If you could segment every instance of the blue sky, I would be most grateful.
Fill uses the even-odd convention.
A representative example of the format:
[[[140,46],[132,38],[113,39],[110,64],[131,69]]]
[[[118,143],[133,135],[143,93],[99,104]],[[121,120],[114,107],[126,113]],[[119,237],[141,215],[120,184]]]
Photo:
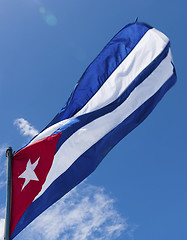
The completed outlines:
[[[186,61],[187,55],[186,44],[187,40],[186,21],[187,2],[183,0],[173,1],[147,1],[97,0],[93,1],[83,0],[67,0],[63,1],[49,0],[0,0],[0,107],[1,111],[0,126],[0,235],[2,237],[6,190],[5,185],[6,167],[5,150],[9,145],[16,151],[29,140],[35,131],[40,131],[47,125],[66,102],[75,85],[89,64],[116,33],[127,24],[134,21],[138,15],[140,21],[146,22],[166,34],[171,39],[171,47],[178,78],[177,84],[169,91],[150,116],[136,129],[125,138],[110,152],[97,169],[87,180],[54,206],[46,212],[15,239],[63,239],[80,240],[87,239],[124,240],[132,239],[144,240],[187,239],[186,223],[187,209],[187,195],[186,184],[187,180],[186,135],[187,109],[186,80]]]

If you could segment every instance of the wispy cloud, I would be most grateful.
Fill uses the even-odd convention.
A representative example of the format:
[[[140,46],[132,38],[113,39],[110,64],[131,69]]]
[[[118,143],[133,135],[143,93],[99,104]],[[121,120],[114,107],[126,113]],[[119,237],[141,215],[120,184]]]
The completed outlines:
[[[119,237],[124,231],[128,231],[129,227],[125,218],[122,218],[115,208],[114,205],[115,201],[110,196],[106,194],[103,188],[90,185],[83,183],[73,190],[63,198],[37,218],[26,230],[21,233],[17,239],[29,239],[27,240],[35,239],[41,240],[39,239],[53,240],[57,239],[70,240],[113,240]]]
[[[1,146],[0,147],[0,189],[6,185],[6,176],[5,178],[6,172],[6,159],[5,155],[6,153],[6,149],[8,148],[6,144],[5,144]]]
[[[2,219],[5,215],[5,208],[3,207],[1,208],[0,209],[0,219]]]
[[[5,178],[6,172],[6,157],[5,157],[7,146],[6,144],[0,146],[0,189],[6,185],[6,176]],[[4,238],[4,227],[5,219],[3,218],[5,213],[5,209],[4,208],[0,208],[0,240],[3,240]],[[6,192],[1,192],[1,198],[3,193],[4,195],[5,193]]]
[[[4,157],[6,152],[7,146],[8,145],[3,144],[5,145],[0,146],[0,160],[4,154]]]
[[[0,219],[0,240],[3,240],[4,236],[4,229],[5,219]]]
[[[0,240],[3,240],[4,238],[4,229],[5,219],[2,217],[6,216],[3,214],[5,214],[5,210],[6,209],[2,208],[0,210]]]
[[[34,137],[34,136],[38,134],[38,130],[37,130],[26,120],[22,118],[18,118],[20,119],[16,119],[14,122],[14,125],[18,127],[17,128],[21,131],[19,132],[24,136]]]

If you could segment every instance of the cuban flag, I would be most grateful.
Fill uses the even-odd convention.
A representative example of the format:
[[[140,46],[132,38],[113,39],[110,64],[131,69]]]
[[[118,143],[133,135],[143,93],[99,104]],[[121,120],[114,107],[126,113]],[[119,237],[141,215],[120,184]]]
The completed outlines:
[[[50,123],[35,137],[23,148],[14,155],[12,161],[12,200],[10,230],[10,238],[12,239],[41,213],[72,189],[94,171],[101,161],[112,148],[123,138],[143,121],[151,112],[160,100],[176,81],[176,75],[171,53],[169,39],[161,32],[145,24],[136,22],[126,26],[108,43],[97,57],[88,67],[78,83],[66,104]]]

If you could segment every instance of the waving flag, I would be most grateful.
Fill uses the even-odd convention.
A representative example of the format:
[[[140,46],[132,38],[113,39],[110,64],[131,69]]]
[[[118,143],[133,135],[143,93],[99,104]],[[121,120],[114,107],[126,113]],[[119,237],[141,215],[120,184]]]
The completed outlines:
[[[176,76],[171,54],[169,39],[161,32],[145,24],[139,23],[134,23],[126,26],[109,42],[93,62],[89,66],[76,86],[67,103],[43,131],[42,131],[23,148],[16,153],[13,157],[12,164],[12,202],[10,231],[12,239],[35,218],[79,183],[95,170],[98,165],[110,150],[123,138],[146,118],[151,112],[164,95],[176,81]]]

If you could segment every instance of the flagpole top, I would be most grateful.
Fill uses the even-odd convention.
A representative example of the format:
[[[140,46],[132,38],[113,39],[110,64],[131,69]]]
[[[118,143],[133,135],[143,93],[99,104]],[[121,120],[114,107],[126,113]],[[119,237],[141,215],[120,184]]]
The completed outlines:
[[[135,22],[135,23],[138,22],[138,17],[136,17]]]
[[[6,157],[11,156],[13,155],[12,150],[12,148],[10,146],[6,151]]]

